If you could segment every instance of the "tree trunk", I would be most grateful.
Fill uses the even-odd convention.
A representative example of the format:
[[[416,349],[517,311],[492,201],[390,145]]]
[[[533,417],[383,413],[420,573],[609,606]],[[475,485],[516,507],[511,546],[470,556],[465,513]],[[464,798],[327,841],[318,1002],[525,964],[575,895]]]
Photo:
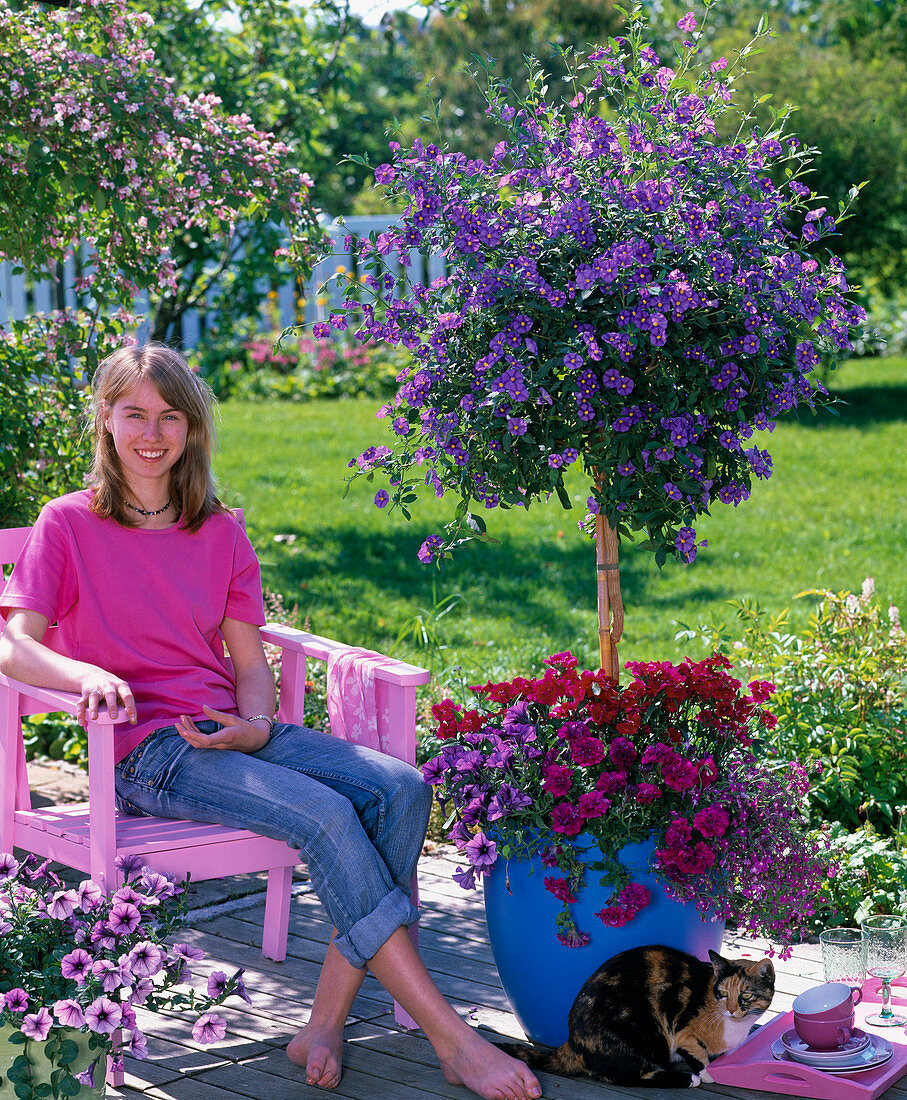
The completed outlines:
[[[624,619],[618,560],[619,540],[616,531],[600,512],[596,517],[597,601],[598,609],[600,655],[600,665],[616,683],[619,679],[619,667],[617,644],[621,637]]]

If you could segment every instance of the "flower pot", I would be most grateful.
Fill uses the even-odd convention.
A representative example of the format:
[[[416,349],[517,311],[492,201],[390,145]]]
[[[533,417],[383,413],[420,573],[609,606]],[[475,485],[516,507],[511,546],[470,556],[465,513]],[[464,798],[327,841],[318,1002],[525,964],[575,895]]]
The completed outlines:
[[[16,1100],[15,1084],[9,1080],[8,1074],[16,1058],[26,1052],[32,1064],[32,1084],[50,1084],[51,1074],[56,1067],[47,1060],[46,1054],[47,1044],[55,1037],[74,1041],[79,1048],[78,1055],[70,1067],[72,1074],[83,1072],[100,1055],[94,1074],[95,1086],[82,1085],[78,1093],[74,1094],[74,1100],[102,1099],[106,1093],[105,1079],[107,1063],[106,1052],[89,1048],[89,1034],[72,1028],[53,1028],[46,1043],[29,1040],[25,1045],[10,1043],[10,1038],[18,1029],[8,1025],[0,1025],[0,1100]]]
[[[694,905],[677,902],[667,896],[663,885],[647,868],[655,843],[625,845],[617,855],[620,862],[633,870],[633,880],[649,888],[651,903],[622,928],[609,928],[594,914],[606,905],[612,888],[600,886],[595,871],[589,871],[578,902],[571,907],[578,929],[591,935],[589,945],[579,948],[564,947],[555,936],[555,918],[563,906],[544,888],[544,877],[560,873],[543,868],[539,857],[523,862],[498,860],[484,881],[485,905],[490,943],[501,981],[519,1023],[532,1042],[557,1047],[568,1038],[567,1019],[570,1007],[584,982],[605,960],[626,949],[651,944],[666,944],[707,960],[709,949],[720,950],[725,922],[703,920]],[[583,833],[574,841],[580,848],[596,842]]]

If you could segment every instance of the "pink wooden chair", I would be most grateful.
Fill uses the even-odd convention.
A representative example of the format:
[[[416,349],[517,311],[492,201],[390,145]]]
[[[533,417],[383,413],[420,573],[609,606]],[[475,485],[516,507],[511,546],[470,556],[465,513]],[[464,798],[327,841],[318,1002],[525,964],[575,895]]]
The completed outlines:
[[[152,869],[198,880],[268,870],[262,950],[271,960],[282,961],[286,954],[292,872],[299,854],[285,843],[244,830],[188,821],[126,815],[115,811],[113,726],[126,718],[110,719],[105,712],[88,724],[89,800],[83,803],[32,809],[20,719],[29,714],[53,712],[76,713],[76,694],[26,685],[0,674],[0,852],[17,847],[84,872],[109,889],[117,886],[116,856],[135,853]],[[429,681],[429,671],[389,658],[375,668],[375,689],[380,733],[390,755],[415,764],[415,687]],[[350,648],[340,643],[277,623],[262,627],[262,639],[281,647],[279,720],[299,723],[303,721],[307,659],[327,660],[331,652]],[[3,567],[14,564],[30,528],[0,529],[0,592],[4,586]],[[397,1004],[395,1017],[403,1026],[414,1027],[415,1022]],[[54,647],[56,631],[51,626],[45,641]]]

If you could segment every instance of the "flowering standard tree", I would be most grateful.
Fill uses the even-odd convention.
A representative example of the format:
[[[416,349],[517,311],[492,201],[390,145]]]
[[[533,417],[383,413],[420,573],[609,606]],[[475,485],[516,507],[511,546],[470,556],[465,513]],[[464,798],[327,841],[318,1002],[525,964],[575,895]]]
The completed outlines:
[[[399,225],[367,242],[375,302],[361,306],[351,298],[318,333],[345,326],[347,311],[362,310],[360,336],[404,344],[417,360],[385,414],[392,421],[393,441],[369,448],[355,460],[356,475],[387,474],[392,488],[375,499],[408,512],[421,484],[459,498],[447,533],[429,536],[418,555],[425,562],[444,556],[460,541],[485,534],[485,522],[471,507],[521,507],[554,494],[570,508],[563,472],[579,460],[590,477],[589,513],[580,525],[598,534],[602,663],[616,677],[618,664],[611,644],[620,634],[617,538],[641,531],[659,566],[670,556],[692,562],[699,546],[694,523],[716,501],[737,506],[749,496],[753,479],[771,476],[771,455],[751,439],[756,431],[770,431],[779,413],[822,398],[824,390],[809,377],[820,358],[846,351],[864,312],[847,300],[848,285],[839,261],[814,255],[814,245],[847,215],[846,205],[830,213],[802,180],[810,158],[784,130],[784,116],[766,134],[751,128],[732,100],[735,65],[697,66],[697,19],[691,11],[678,24],[683,36],[675,63],[667,66],[644,40],[645,26],[638,5],[629,18],[626,34],[583,56],[566,55],[569,74],[564,97],[549,89],[531,64],[525,100],[488,74],[488,113],[510,132],[486,163],[419,141],[407,150],[392,142],[393,160],[376,168],[376,179],[405,211]],[[405,266],[414,248],[441,251],[448,267],[446,276],[426,287],[383,271],[382,256],[395,251]]]
[[[42,375],[70,386],[81,381],[137,320],[127,311],[140,289],[176,288],[169,244],[198,225],[222,237],[221,269],[229,264],[233,226],[239,218],[283,222],[289,238],[281,253],[290,267],[304,274],[323,237],[307,197],[312,182],[294,166],[288,147],[255,128],[247,117],[224,115],[215,96],[176,96],[158,68],[143,34],[151,16],[128,11],[124,0],[87,0],[70,9],[52,10],[29,4],[20,10],[0,0],[0,256],[36,278],[56,279],[61,264],[75,254],[77,274],[72,287],[81,309],[62,309],[21,322],[0,333],[0,364],[4,371],[4,410],[26,407],[36,428],[29,387],[40,387]],[[13,418],[11,426],[0,420],[0,468],[6,488],[0,501],[9,522],[30,522],[43,496],[29,493],[36,481],[35,464],[44,456],[18,444],[23,425]],[[72,378],[72,358],[83,368],[81,377]],[[77,417],[68,417],[71,437],[78,429]],[[23,373],[22,359],[30,360],[30,371]]]

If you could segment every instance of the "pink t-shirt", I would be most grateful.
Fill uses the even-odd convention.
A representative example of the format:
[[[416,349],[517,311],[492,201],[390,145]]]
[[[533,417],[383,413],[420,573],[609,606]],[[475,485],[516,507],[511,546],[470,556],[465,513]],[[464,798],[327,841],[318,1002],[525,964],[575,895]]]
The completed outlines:
[[[177,525],[161,530],[122,527],[113,520],[100,518],[89,509],[91,489],[56,498],[43,508],[0,599],[0,613],[13,607],[36,611],[58,625],[62,652],[122,677],[136,696],[138,724],[116,726],[116,759],[120,759],[154,729],[174,723],[182,713],[203,720],[202,704],[236,714],[235,681],[224,655],[220,626],[225,617],[259,625],[265,623],[258,559],[233,513],[214,514],[192,535]]]

